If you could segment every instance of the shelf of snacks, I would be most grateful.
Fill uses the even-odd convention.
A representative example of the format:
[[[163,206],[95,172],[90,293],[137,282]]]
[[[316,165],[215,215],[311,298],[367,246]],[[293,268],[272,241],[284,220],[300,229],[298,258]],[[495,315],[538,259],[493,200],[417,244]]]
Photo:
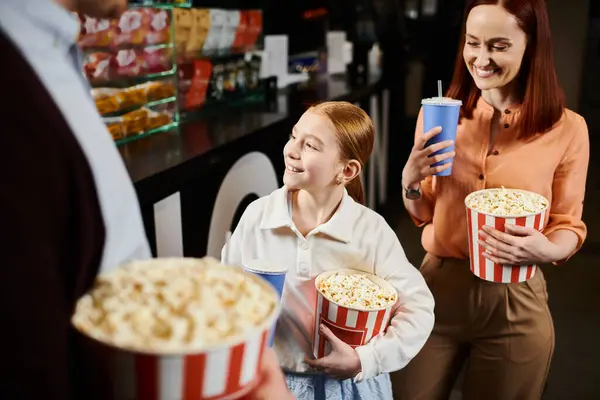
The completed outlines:
[[[113,116],[116,114],[125,113],[137,108],[144,106],[151,107],[167,103],[176,101],[177,97],[175,87],[172,81],[152,81],[125,88],[96,88],[92,89],[92,95],[96,103],[97,108],[100,114],[105,117]]]
[[[258,94],[264,91],[261,84],[260,75],[260,68],[261,60],[259,56],[251,53],[236,55],[214,59],[202,59],[183,62],[179,64],[178,70],[179,86],[178,90],[180,111],[186,119],[190,114],[211,105],[228,104],[235,101]]]
[[[173,19],[172,8],[179,6],[189,6],[188,3],[138,3],[134,4],[117,19],[107,20],[81,16],[81,32],[78,42],[84,53],[84,73],[93,88],[92,95],[112,137],[119,144],[178,127],[179,115],[177,100],[177,65],[173,39]]]
[[[175,40],[175,47],[178,54],[185,58],[210,57],[215,53],[235,49],[250,50],[258,44],[261,40],[263,20],[261,10],[227,10],[208,8],[192,8],[188,9],[173,9]]]
[[[126,81],[142,80],[171,75],[175,73],[175,55],[173,51],[172,32],[172,14],[171,10],[151,9],[129,9],[119,19],[107,20],[98,19],[82,16],[82,29],[78,42],[81,49],[85,52],[84,65],[84,73],[93,86]]]
[[[187,119],[192,113],[204,109],[207,105],[225,104],[255,95],[260,89],[259,81],[261,58],[255,51],[261,48],[262,36],[262,12],[258,10],[225,10],[209,8],[192,8],[173,10],[175,48],[178,58],[179,106],[183,116]]]
[[[178,122],[175,118],[177,111],[176,95],[171,97],[146,103],[136,108],[132,107],[120,113],[105,115],[104,120],[111,135],[118,145],[153,134],[170,130],[178,126]]]
[[[168,115],[159,113],[153,113],[150,111],[141,109],[120,117],[106,118],[105,123],[110,133],[117,145],[123,144],[149,136],[158,133],[170,131],[178,126],[176,122],[171,120]],[[138,126],[144,126],[143,130],[135,131],[128,130],[131,125],[135,128],[135,123]],[[155,125],[154,129],[149,127]],[[148,125],[144,125],[147,121]]]
[[[168,9],[181,7],[184,8],[189,8],[192,4],[192,0],[129,0],[129,8],[143,7],[162,8]]]
[[[228,10],[201,8],[191,8],[191,1],[142,1],[129,4],[130,8],[117,19],[101,20],[82,16],[79,43],[84,52],[84,73],[93,88],[92,94],[114,140],[121,144],[156,133],[176,128],[180,121],[180,113],[186,116],[213,105],[238,104],[247,98],[253,101],[261,92],[260,75],[261,58],[256,50],[260,48],[262,40],[262,13],[258,10]]]

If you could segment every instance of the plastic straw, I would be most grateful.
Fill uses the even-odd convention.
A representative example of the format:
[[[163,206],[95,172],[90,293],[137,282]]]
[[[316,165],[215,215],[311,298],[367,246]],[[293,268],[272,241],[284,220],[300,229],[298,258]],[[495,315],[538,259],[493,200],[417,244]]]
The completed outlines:
[[[442,81],[440,80],[438,80],[438,97],[441,98],[443,97],[442,86]]]

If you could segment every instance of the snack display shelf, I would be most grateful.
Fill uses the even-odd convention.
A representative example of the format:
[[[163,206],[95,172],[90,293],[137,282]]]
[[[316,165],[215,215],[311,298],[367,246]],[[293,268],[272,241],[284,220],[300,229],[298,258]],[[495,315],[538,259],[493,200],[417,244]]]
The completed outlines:
[[[97,53],[107,52],[111,52],[121,50],[133,50],[140,49],[138,50],[147,49],[157,50],[164,49],[171,49],[175,46],[172,42],[168,42],[170,43],[139,45],[131,45],[111,47],[95,47],[93,46],[87,47],[82,51],[85,53],[92,53],[99,52]]]
[[[163,104],[167,104],[173,102],[177,100],[176,96],[166,98],[162,99],[148,102],[140,105],[135,105],[115,112],[103,114],[102,117],[112,117],[121,115],[140,108],[141,106],[149,108],[152,108]]]
[[[142,133],[125,138],[114,141],[117,146],[121,145],[153,135],[159,133],[161,133],[173,130],[177,128],[179,124],[177,120],[170,123],[147,131]]]
[[[90,61],[85,70],[91,87],[95,90],[128,89],[154,81],[170,81],[175,91],[163,98],[149,96],[142,101],[131,100],[128,106],[113,111],[111,106],[102,116],[117,146],[159,133],[176,129],[179,125],[177,49],[174,42],[175,32],[173,20],[173,10],[177,8],[191,8],[191,1],[138,1],[128,3],[129,10],[117,20],[98,20],[82,16],[83,28],[80,44]],[[137,129],[142,122],[136,113],[143,109],[169,115],[169,120],[164,125],[148,129],[137,134],[126,133]],[[120,132],[111,129],[118,126],[124,131]],[[165,36],[165,26],[168,26],[168,32]],[[94,68],[98,68],[97,80]],[[102,97],[97,100],[102,102]]]
[[[214,61],[223,58],[239,55],[243,55],[250,54],[254,52],[259,52],[264,50],[264,46],[260,45],[256,45],[254,46],[242,47],[236,48],[218,49],[204,50],[197,52],[179,53],[179,58],[184,60],[205,59],[210,59]]]
[[[129,3],[128,6],[130,8],[153,8],[162,9],[185,8],[192,8],[192,1],[190,0],[188,1],[178,2],[160,3],[149,1],[150,2],[143,1],[140,3]]]
[[[177,127],[184,118],[198,111],[254,103],[264,97],[259,82],[262,42],[262,14],[260,10],[228,10],[217,8],[193,8],[192,0],[131,0],[128,5],[129,10],[116,20],[100,20],[82,16],[82,29],[79,43],[85,54],[84,72],[88,79],[98,107],[116,144],[120,145]],[[160,81],[168,82],[175,88],[163,98],[158,96],[136,97],[138,87],[150,82],[160,83]],[[154,112],[153,116],[160,119],[143,126],[143,109]],[[167,125],[137,134],[130,134],[166,122],[165,113],[169,115],[171,121]],[[164,120],[159,118],[156,113],[163,114]]]
[[[162,79],[177,75],[177,67],[173,66],[170,70],[161,72],[153,73],[141,76],[133,77],[121,77],[109,80],[110,81],[98,81],[90,82],[91,87],[95,88],[108,87],[106,86],[115,87],[123,87],[132,86],[136,84]]]

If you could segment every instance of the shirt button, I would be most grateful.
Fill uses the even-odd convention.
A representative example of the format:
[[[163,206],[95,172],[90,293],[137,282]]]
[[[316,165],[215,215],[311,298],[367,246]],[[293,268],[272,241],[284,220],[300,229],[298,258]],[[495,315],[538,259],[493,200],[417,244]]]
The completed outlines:
[[[307,250],[309,246],[308,247],[308,243],[304,242],[301,244],[301,248],[304,250]]]
[[[300,269],[302,272],[306,272],[307,268],[307,264],[305,262],[301,262],[299,265]]]
[[[507,129],[509,128],[509,124],[507,122],[505,125],[504,123],[504,128]]]
[[[512,112],[508,109],[506,109],[505,112],[505,114],[509,114]]]
[[[480,180],[484,180],[485,176],[482,174],[480,174],[479,177]]]

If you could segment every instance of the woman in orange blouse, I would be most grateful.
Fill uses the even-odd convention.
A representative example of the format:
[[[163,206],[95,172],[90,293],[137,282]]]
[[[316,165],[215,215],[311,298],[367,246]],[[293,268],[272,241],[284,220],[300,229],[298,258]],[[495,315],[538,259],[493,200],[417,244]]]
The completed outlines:
[[[427,158],[438,149],[451,147],[452,141],[424,148],[426,141],[440,132],[440,127],[424,133],[422,114],[418,119],[414,147],[403,171],[404,204],[416,223],[424,227],[422,243],[427,253],[421,269],[436,300],[436,324],[429,341],[417,356],[400,374],[397,388],[400,400],[424,399],[428,400],[447,399],[456,378],[465,362],[467,367],[462,397],[467,400],[536,400],[541,398],[554,348],[554,329],[547,303],[546,283],[540,270],[530,279],[522,283],[493,283],[478,278],[470,272],[466,214],[464,200],[469,193],[486,188],[508,187],[528,190],[545,196],[551,203],[548,224],[542,233],[530,228],[507,226],[506,234],[487,226],[480,232],[479,243],[487,250],[486,257],[500,264],[526,265],[564,262],[580,248],[586,236],[586,228],[581,219],[589,155],[588,127],[582,117],[565,108],[555,71],[547,11],[543,0],[472,0],[467,7],[464,41],[448,96],[463,101],[462,114],[456,138],[455,152]],[[431,167],[432,163],[451,157],[453,166],[451,177],[431,176],[449,166]]]

